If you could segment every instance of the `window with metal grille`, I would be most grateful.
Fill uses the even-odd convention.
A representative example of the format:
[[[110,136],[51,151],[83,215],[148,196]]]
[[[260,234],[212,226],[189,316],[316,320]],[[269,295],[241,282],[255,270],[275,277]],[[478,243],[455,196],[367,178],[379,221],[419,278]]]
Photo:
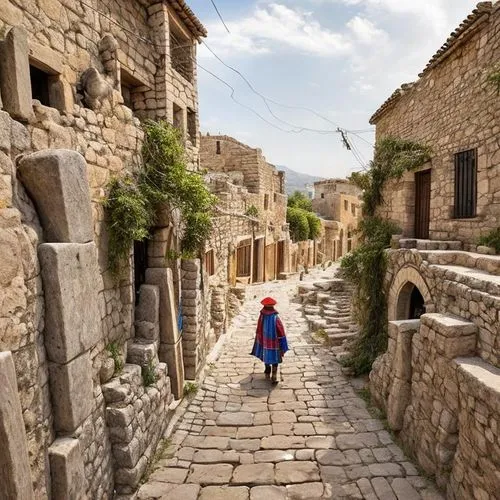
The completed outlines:
[[[237,277],[243,277],[250,276],[251,262],[251,243],[246,245],[242,245],[237,248]]]
[[[174,70],[175,70],[187,80],[192,82],[193,76],[193,44],[191,40],[183,34],[181,30],[176,27],[172,21],[170,23],[170,48],[171,64]]]
[[[209,250],[209,251],[205,253],[205,268],[208,275],[211,276],[215,274],[215,257],[214,252],[213,250]]]
[[[476,216],[477,188],[477,153],[476,149],[466,151],[455,154],[455,193],[454,218],[471,218]]]
[[[188,134],[192,145],[196,145],[197,132],[196,119],[196,113],[191,108],[187,108],[187,124]]]

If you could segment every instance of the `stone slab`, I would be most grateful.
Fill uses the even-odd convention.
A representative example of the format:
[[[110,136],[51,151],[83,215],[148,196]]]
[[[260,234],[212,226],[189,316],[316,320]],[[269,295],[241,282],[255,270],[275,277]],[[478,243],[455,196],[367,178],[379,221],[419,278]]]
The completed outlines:
[[[86,500],[86,483],[83,459],[78,439],[68,438],[58,438],[49,448],[48,453],[50,466],[51,482],[51,490],[53,498],[81,500]]]
[[[54,416],[54,428],[59,432],[71,432],[75,430],[91,412],[93,405],[93,396],[92,365],[89,354],[85,353],[64,365],[53,363],[49,363],[50,384]]]
[[[315,482],[313,483],[307,483],[292,485],[287,486],[288,500],[310,500],[323,498],[324,488],[323,483],[319,482]]]
[[[2,495],[6,498],[31,500],[35,498],[32,487],[28,450],[21,405],[19,397],[15,368],[11,352],[0,352],[0,451],[0,487]]]
[[[250,489],[250,500],[286,500],[287,497],[285,488],[276,486],[257,486]]]
[[[320,477],[318,468],[316,464],[312,462],[299,462],[296,461],[292,462],[281,462],[276,464],[276,482],[279,484],[288,484],[319,481]]]
[[[45,345],[49,360],[61,364],[66,363],[95,345],[102,336],[98,300],[98,285],[100,278],[95,244],[47,243],[39,246],[39,256],[42,268],[42,274],[46,305],[45,328]]]
[[[229,464],[219,464],[215,465],[191,465],[191,473],[187,479],[187,483],[193,483],[203,485],[225,485],[229,484],[233,470],[233,466]]]
[[[199,500],[248,500],[249,496],[249,488],[240,486],[238,487],[229,487],[225,486],[221,487],[217,486],[209,486],[202,489],[200,495]]]
[[[274,465],[269,463],[261,463],[259,464],[246,464],[238,466],[234,471],[231,482],[235,484],[258,485],[265,485],[274,484]]]
[[[22,121],[27,121],[32,118],[33,114],[32,101],[32,94],[30,82],[29,54],[28,35],[26,29],[20,26],[15,26],[10,29],[5,38],[0,44],[0,56],[2,60],[2,66],[0,74],[0,86],[2,98],[3,108],[10,113],[13,117]]]
[[[41,151],[24,156],[19,163],[18,172],[23,183],[35,203],[42,225],[46,242],[61,243],[87,243],[93,240],[94,235],[90,193],[87,175],[87,168],[85,160],[79,153],[69,150],[60,149]]]
[[[167,363],[169,376],[171,381],[171,388],[175,399],[181,399],[183,395],[185,376],[183,358],[183,351],[182,340],[180,337],[176,344],[160,344],[158,355],[160,360]]]
[[[217,419],[217,425],[224,426],[248,426],[252,425],[253,421],[253,414],[245,412],[222,412]]]

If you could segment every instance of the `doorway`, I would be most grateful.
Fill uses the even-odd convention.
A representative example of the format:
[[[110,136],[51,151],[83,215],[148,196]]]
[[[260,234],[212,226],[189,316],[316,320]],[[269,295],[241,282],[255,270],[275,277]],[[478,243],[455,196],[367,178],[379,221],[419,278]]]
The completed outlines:
[[[415,173],[415,238],[420,239],[429,239],[430,208],[431,180],[431,169]]]

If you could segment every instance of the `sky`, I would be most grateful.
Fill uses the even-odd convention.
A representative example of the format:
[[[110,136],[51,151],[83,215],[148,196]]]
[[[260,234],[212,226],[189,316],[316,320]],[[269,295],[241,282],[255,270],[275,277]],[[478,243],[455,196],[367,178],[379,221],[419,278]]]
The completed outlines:
[[[227,134],[253,147],[261,148],[268,161],[277,165],[284,165],[299,172],[325,177],[344,177],[366,165],[372,156],[375,129],[369,125],[369,118],[393,91],[403,83],[414,81],[430,59],[450,34],[472,10],[476,3],[466,0],[214,0],[229,30],[222,24],[210,0],[187,0],[190,6],[208,30],[207,45],[227,65],[240,72],[247,79],[248,84],[234,71],[228,68],[203,45],[198,46],[198,76],[201,132],[213,134]],[[358,158],[343,146],[341,136],[336,131],[338,127],[352,131],[359,135],[348,134],[348,139],[353,142]]]

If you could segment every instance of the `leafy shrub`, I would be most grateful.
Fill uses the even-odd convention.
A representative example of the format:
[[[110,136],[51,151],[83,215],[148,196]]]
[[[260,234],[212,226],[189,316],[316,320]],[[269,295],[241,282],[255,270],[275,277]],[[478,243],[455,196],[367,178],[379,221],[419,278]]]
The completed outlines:
[[[321,222],[319,218],[315,213],[311,212],[306,212],[306,216],[308,221],[309,229],[309,234],[308,239],[312,240],[317,238],[320,236],[322,227]]]
[[[312,201],[303,193],[299,191],[295,191],[293,194],[288,197],[287,206],[294,208],[299,208],[307,211],[312,212]]]
[[[306,211],[302,209],[293,207],[288,207],[286,217],[287,222],[290,228],[290,234],[293,241],[303,241],[309,239],[309,223]]]
[[[254,205],[250,205],[244,214],[250,217],[256,218],[259,216],[259,212],[256,206]]]
[[[117,342],[113,342],[107,345],[106,349],[110,355],[114,362],[115,369],[114,370],[114,375],[118,375],[122,372],[124,365],[121,355],[121,351]]]
[[[156,383],[158,379],[157,372],[156,374],[156,369],[152,360],[150,360],[147,365],[142,367],[141,371],[143,382],[144,387],[149,387]]]
[[[478,241],[479,245],[487,246],[495,249],[496,254],[500,254],[500,227],[491,231],[486,235],[482,236]]]

